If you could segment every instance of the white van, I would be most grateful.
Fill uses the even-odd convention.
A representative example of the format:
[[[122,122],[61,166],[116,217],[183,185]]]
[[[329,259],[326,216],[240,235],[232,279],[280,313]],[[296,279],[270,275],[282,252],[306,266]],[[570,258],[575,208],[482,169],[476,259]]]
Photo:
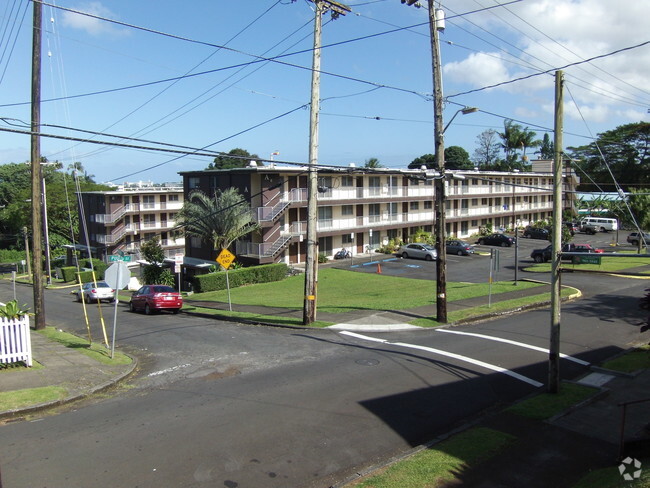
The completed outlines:
[[[617,220],[612,218],[596,217],[585,217],[581,222],[580,226],[583,231],[590,229],[603,232],[614,231],[618,229]]]

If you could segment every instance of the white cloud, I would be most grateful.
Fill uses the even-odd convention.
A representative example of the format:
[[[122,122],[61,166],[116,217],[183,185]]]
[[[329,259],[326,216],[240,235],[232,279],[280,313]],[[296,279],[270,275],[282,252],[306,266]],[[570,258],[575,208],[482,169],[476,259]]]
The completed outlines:
[[[483,87],[540,71],[551,70],[550,74],[535,77],[503,86],[500,90],[525,96],[518,102],[523,114],[523,104],[533,102],[532,98],[553,89],[552,72],[561,67],[565,73],[565,85],[571,96],[564,96],[571,105],[578,104],[586,121],[605,122],[612,116],[627,118],[637,114],[650,104],[650,91],[646,88],[650,73],[650,45],[613,54],[609,54],[647,41],[647,20],[650,16],[650,1],[626,2],[615,5],[604,0],[530,0],[505,7],[497,8],[466,18],[486,29],[482,31],[467,22],[457,20],[458,25],[473,31],[485,44],[489,52],[468,54],[464,59],[445,65],[444,75],[451,81],[468,83],[473,88]],[[456,12],[476,10],[476,3],[469,0],[460,0],[454,7]],[[520,59],[518,64],[509,63],[510,55],[493,51],[496,43]],[[564,68],[564,66],[601,55],[609,55],[591,62]],[[579,117],[578,109],[568,109],[568,116]],[[445,35],[452,36],[455,28],[449,25]],[[529,64],[535,68],[529,71],[522,68],[522,64]],[[536,105],[528,113],[534,113],[543,107]]]
[[[116,25],[101,19],[68,11],[63,11],[62,24],[66,27],[82,30],[92,35],[112,34],[113,35],[124,35],[126,31],[117,27]],[[99,2],[93,1],[71,8],[74,10],[90,14],[99,17],[111,19],[117,18],[109,9],[105,7]]]

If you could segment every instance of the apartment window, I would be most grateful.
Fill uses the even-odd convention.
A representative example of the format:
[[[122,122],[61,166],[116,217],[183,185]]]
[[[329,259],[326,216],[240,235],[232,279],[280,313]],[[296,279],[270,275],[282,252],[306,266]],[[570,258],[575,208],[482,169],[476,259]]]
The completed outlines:
[[[343,205],[341,208],[341,212],[343,216],[347,216],[354,215],[354,206],[352,205]]]
[[[319,253],[330,254],[332,253],[332,238],[333,237],[330,236],[326,237],[322,237],[318,239],[318,247],[319,245],[318,251]]]
[[[478,200],[477,198],[473,198],[472,200],[471,198],[471,203],[472,207],[477,207],[478,205]]]
[[[198,189],[200,185],[200,178],[198,177],[189,177],[188,181],[188,185],[190,189]]]
[[[143,208],[146,209],[150,209],[155,208],[155,196],[151,195],[144,195],[142,198],[143,204]]]
[[[412,211],[418,211],[419,209],[419,202],[417,201],[411,201],[409,205],[409,209]]]
[[[483,206],[487,206],[488,204],[488,199],[486,198],[482,198],[481,201],[481,205]]]
[[[155,227],[156,223],[156,215],[154,214],[144,214],[143,219],[143,223],[145,228],[150,227],[148,228]]]
[[[318,210],[318,220],[331,220],[332,218],[332,207],[319,207]]]
[[[179,200],[179,195],[177,194],[170,194],[172,195],[168,195],[168,201],[172,202],[178,202]]]
[[[156,233],[144,233],[143,238],[144,236],[144,241],[149,241],[155,238],[156,237]]]
[[[342,243],[345,247],[346,245],[351,246],[353,243],[353,239],[351,234],[343,234],[342,237]]]
[[[424,202],[424,209],[432,209],[433,207],[433,202],[431,200],[427,200],[425,201]]]
[[[345,176],[341,177],[341,185],[344,187],[353,187],[354,185],[354,177],[350,176]]]

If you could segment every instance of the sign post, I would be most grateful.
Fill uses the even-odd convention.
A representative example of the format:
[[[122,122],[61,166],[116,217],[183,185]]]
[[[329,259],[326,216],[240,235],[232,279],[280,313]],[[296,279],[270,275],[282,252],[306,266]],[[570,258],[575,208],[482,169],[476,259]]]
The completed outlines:
[[[184,259],[184,255],[179,253],[175,254],[175,273],[178,274],[178,290],[180,294],[181,292],[181,276],[182,266]]]
[[[226,249],[223,249],[215,260],[225,269],[226,276],[226,280],[228,297],[229,311],[232,311],[232,307],[230,293],[228,270],[231,265],[235,259],[235,255],[234,255]]]
[[[114,314],[111,351],[111,359],[113,359],[116,333],[117,306],[119,301],[119,290],[124,289],[128,284],[130,280],[130,272],[125,262],[121,260],[117,260],[105,272],[104,280],[111,288],[115,289],[114,310]]]

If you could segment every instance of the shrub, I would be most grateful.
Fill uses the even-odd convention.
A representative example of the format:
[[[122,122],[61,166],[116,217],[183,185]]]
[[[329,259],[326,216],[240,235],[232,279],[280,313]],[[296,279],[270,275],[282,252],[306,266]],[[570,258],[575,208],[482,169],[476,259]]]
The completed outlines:
[[[288,266],[283,263],[278,263],[237,269],[228,271],[228,280],[231,288],[251,284],[280,281],[287,276]],[[192,280],[194,292],[206,292],[227,289],[226,278],[226,272],[218,272],[194,276]]]
[[[327,256],[323,253],[319,253],[318,256],[318,263],[324,263],[328,262],[328,260]]]

